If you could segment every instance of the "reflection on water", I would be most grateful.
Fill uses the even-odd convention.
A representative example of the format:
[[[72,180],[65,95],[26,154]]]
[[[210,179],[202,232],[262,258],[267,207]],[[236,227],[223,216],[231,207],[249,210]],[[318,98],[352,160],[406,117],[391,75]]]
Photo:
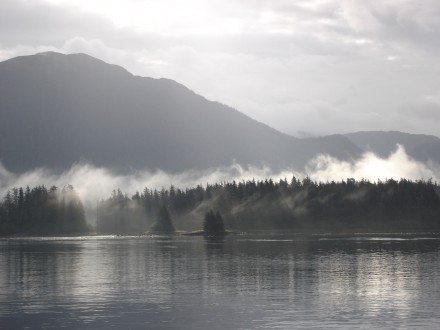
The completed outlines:
[[[79,328],[172,329],[262,329],[387,327],[410,328],[420,326],[435,329],[440,317],[440,239],[433,237],[345,237],[341,238],[276,236],[263,238],[252,236],[230,236],[220,239],[207,239],[200,237],[96,237],[45,239],[0,239],[0,328],[9,329],[20,328],[75,329]]]

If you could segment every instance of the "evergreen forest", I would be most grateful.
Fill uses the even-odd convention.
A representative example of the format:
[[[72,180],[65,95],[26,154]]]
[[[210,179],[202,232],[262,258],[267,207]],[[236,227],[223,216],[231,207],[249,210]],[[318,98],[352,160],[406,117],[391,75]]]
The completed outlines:
[[[69,185],[61,189],[54,186],[48,189],[44,186],[39,186],[32,189],[28,187],[24,188],[15,188],[7,192],[0,204],[0,235],[4,236],[15,235],[49,235],[72,234],[81,234],[91,231],[86,222],[84,207],[77,193],[71,185]]]
[[[168,189],[145,189],[130,196],[118,189],[113,191],[109,197],[98,202],[96,211],[97,217],[95,232],[99,234],[135,235],[151,232],[171,233],[175,231],[195,231],[203,229],[206,233],[230,231],[235,232],[270,231],[287,231],[307,233],[402,232],[440,232],[440,187],[430,180],[411,181],[406,179],[371,182],[366,180],[349,179],[337,182],[316,182],[307,177],[301,180],[294,177],[289,181],[285,179],[276,181],[270,179],[258,181],[227,182],[182,189],[172,186]],[[14,188],[5,195],[0,204],[0,232],[1,236],[26,234],[35,235],[83,233],[90,230],[86,224],[84,208],[78,195],[72,186],[61,188],[40,186],[33,188]]]
[[[109,198],[98,203],[97,216],[97,232],[104,234],[136,234],[145,232],[153,223],[156,216],[160,209],[165,206],[171,215],[176,230],[199,230],[205,226],[204,219],[211,209],[222,214],[225,228],[232,231],[283,230],[290,230],[298,232],[329,232],[333,233],[356,232],[415,232],[440,230],[440,187],[430,180],[411,181],[404,179],[397,181],[392,179],[374,182],[350,179],[337,182],[316,182],[307,177],[301,180],[294,177],[289,181],[285,179],[277,182],[272,180],[231,182],[188,188],[184,190],[172,186],[168,189],[146,189],[129,197],[120,190],[115,190]]]

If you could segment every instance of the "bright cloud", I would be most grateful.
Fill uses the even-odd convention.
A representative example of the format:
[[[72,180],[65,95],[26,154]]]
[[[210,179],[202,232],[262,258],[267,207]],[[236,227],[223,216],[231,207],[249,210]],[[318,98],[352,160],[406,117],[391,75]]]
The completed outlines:
[[[387,158],[381,158],[370,152],[366,153],[356,162],[339,161],[326,155],[320,155],[311,162],[307,170],[311,172],[311,178],[320,181],[339,181],[348,178],[354,178],[357,180],[365,179],[373,182],[379,180],[393,179],[398,180],[403,178],[413,180],[427,179],[439,180],[440,174],[438,165],[427,164],[416,161],[408,156],[403,147],[399,146],[396,151]]]

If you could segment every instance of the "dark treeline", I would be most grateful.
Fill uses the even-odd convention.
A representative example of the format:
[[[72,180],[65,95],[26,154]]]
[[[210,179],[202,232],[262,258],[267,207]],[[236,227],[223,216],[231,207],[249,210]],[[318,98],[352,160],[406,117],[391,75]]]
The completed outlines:
[[[149,230],[159,230],[166,223],[170,230],[198,230],[207,228],[206,219],[212,218],[208,227],[219,232],[225,230],[216,225],[215,219],[221,217],[226,229],[238,231],[267,230],[294,230],[300,232],[335,232],[440,231],[440,186],[430,181],[389,180],[374,182],[350,179],[339,182],[315,182],[307,178],[299,180],[294,177],[291,181],[283,180],[276,182],[272,180],[233,182],[179,189],[172,186],[168,189],[154,190],[146,188],[141,192],[129,197],[120,190],[115,190],[109,198],[98,202],[96,232],[104,234],[139,234]],[[8,192],[0,203],[0,235],[48,235],[82,233],[88,231],[82,203],[71,185],[60,189],[41,186],[34,188],[15,188]]]
[[[72,186],[68,185],[60,190],[54,186],[48,189],[44,186],[32,188],[15,188],[7,192],[0,204],[0,235],[54,235],[65,234],[84,233],[89,230],[86,222],[84,209],[81,200]]]
[[[136,234],[144,232],[151,226],[160,209],[165,206],[171,215],[175,228],[181,230],[197,230],[202,228],[205,215],[211,210],[220,211],[226,228],[239,231],[262,230],[288,230],[321,232],[386,231],[425,231],[440,230],[440,187],[431,181],[390,180],[374,182],[350,179],[339,182],[314,182],[309,177],[299,181],[294,176],[290,182],[285,179],[278,182],[271,180],[234,182],[201,186],[182,190],[172,186],[168,189],[154,190],[146,188],[141,192],[129,197],[120,190],[114,191],[111,197],[98,203],[97,231],[101,233],[114,234]]]

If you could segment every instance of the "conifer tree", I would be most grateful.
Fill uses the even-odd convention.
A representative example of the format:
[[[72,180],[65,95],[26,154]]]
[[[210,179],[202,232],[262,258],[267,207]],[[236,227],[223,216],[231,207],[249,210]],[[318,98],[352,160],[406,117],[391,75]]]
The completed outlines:
[[[159,211],[157,215],[156,221],[151,227],[151,231],[155,233],[161,233],[165,234],[174,233],[175,230],[173,224],[172,225],[172,220],[167,208],[164,206],[162,206]]]
[[[223,220],[219,212],[214,213],[211,209],[205,216],[203,224],[203,229],[205,234],[208,235],[221,235],[225,234],[225,230]]]

